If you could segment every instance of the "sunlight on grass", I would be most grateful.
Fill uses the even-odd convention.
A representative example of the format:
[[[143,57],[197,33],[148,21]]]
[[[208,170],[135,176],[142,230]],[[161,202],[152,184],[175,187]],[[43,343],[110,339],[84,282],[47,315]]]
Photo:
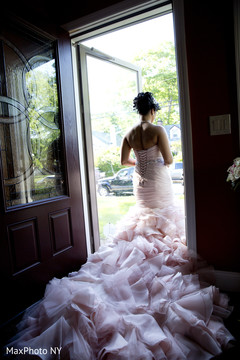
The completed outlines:
[[[135,196],[108,196],[104,197],[99,195],[97,198],[98,209],[99,223],[99,228],[101,243],[103,244],[107,239],[104,233],[104,225],[111,224],[116,225],[118,221],[120,221],[124,215],[128,212],[129,208],[135,205]],[[176,200],[184,201],[184,194],[180,194],[176,195]]]
[[[133,196],[110,196],[104,197],[98,196],[97,200],[98,206],[99,223],[100,239],[103,240],[106,238],[103,232],[103,228],[106,224],[110,223],[115,225],[128,211],[131,206],[135,205],[135,197]]]

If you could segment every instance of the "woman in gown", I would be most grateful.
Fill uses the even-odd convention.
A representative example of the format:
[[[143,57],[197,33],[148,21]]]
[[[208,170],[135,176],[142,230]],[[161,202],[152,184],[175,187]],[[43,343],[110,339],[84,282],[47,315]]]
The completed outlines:
[[[98,359],[119,360],[184,360],[207,360],[220,353],[233,337],[224,326],[222,318],[229,316],[228,299],[214,287],[203,282],[200,275],[204,273],[203,263],[187,249],[184,233],[184,216],[182,211],[174,202],[172,187],[168,166],[173,161],[164,127],[152,125],[159,106],[151,93],[140,93],[134,100],[134,106],[140,115],[140,121],[123,139],[121,154],[121,164],[135,166],[134,185],[136,204],[121,221],[111,243],[101,246],[97,252],[89,256],[87,263],[77,272],[61,279],[54,278],[47,286],[43,300],[38,304],[26,312],[16,339],[7,348],[25,349],[25,354],[34,354],[44,359],[94,360]],[[129,157],[132,148],[134,151],[136,160]]]

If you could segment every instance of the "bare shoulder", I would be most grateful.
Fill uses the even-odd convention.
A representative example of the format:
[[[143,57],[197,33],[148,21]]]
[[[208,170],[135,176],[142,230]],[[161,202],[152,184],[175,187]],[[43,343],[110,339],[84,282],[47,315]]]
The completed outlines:
[[[133,142],[131,141],[133,137],[136,133],[136,126],[135,126],[129,129],[128,130],[125,135],[123,139],[123,141],[127,141],[127,143],[131,146],[130,144]]]
[[[161,136],[163,136],[167,133],[166,132],[165,128],[161,125],[155,125],[157,134]]]
[[[125,137],[128,138],[133,134],[135,134],[139,126],[138,124],[136,125],[135,125],[129,129],[127,131]]]
[[[157,131],[162,132],[166,131],[165,130],[164,126],[162,125],[154,125],[157,130]]]

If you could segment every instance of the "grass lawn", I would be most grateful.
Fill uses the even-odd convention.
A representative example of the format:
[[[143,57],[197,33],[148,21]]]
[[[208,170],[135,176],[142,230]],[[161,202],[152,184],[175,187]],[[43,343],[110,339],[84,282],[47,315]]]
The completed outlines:
[[[116,224],[122,217],[122,216],[126,214],[128,210],[131,206],[135,205],[135,197],[133,196],[105,196],[107,197],[98,196],[97,198],[98,210],[99,222],[100,240],[105,239],[105,236],[103,232],[103,228],[107,223]]]
[[[106,197],[98,195],[97,198],[98,210],[99,224],[99,228],[101,243],[103,244],[106,237],[104,234],[104,225],[111,224],[115,225],[128,211],[131,206],[135,205],[135,196],[107,196]],[[180,194],[176,198],[179,200],[183,200],[185,196]]]

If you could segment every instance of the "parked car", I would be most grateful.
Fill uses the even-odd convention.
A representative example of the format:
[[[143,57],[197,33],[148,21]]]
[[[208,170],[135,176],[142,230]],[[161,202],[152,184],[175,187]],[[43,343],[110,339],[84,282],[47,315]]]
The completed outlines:
[[[176,180],[183,181],[183,163],[181,162],[177,162],[173,163],[170,167],[170,172],[172,180]]]
[[[107,196],[111,193],[116,194],[114,195],[129,194],[133,194],[133,177],[134,167],[130,167],[128,168],[124,168],[117,172],[114,176],[110,177],[103,178],[98,180],[97,185],[97,189],[98,193],[102,196]]]

